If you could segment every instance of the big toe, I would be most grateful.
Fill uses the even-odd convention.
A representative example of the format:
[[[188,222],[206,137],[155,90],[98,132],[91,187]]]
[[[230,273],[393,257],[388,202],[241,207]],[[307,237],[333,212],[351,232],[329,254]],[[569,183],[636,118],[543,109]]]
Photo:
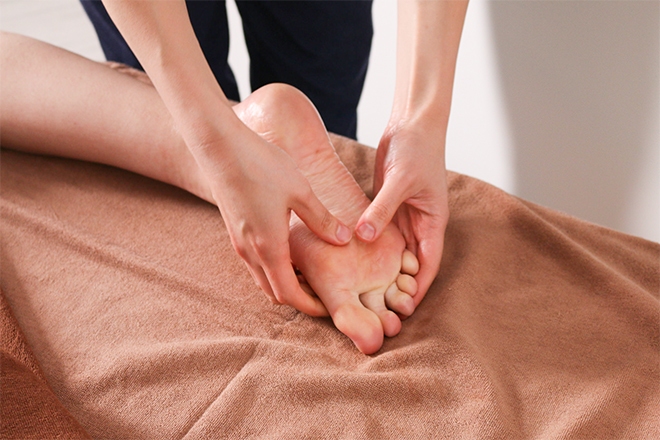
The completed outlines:
[[[396,336],[401,330],[401,321],[395,313],[387,308],[382,292],[380,294],[376,292],[369,292],[361,295],[360,300],[364,306],[376,315],[380,321],[384,334],[389,337]]]
[[[372,354],[376,352],[381,348],[384,338],[384,332],[379,318],[373,313],[360,304],[345,303],[331,313],[332,318],[335,325],[339,330],[351,339],[359,350],[365,354]]]

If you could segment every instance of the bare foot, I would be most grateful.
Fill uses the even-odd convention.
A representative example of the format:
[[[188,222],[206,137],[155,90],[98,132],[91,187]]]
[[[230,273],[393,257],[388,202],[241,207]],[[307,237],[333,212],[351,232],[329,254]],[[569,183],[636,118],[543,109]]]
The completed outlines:
[[[382,345],[384,336],[395,336],[401,329],[401,322],[398,316],[409,316],[414,310],[413,296],[418,289],[413,276],[418,272],[418,262],[414,255],[405,249],[405,242],[399,230],[391,223],[378,241],[367,244],[354,238],[347,246],[333,246],[316,237],[296,216],[292,214],[290,244],[293,263],[303,274],[304,278],[326,306],[337,328],[349,337],[364,354],[375,353]],[[309,181],[315,194],[330,211],[352,229],[370,202],[336,155],[320,117],[311,103],[303,94],[290,86],[275,84],[259,89],[234,108],[239,117],[254,131],[286,151]]]

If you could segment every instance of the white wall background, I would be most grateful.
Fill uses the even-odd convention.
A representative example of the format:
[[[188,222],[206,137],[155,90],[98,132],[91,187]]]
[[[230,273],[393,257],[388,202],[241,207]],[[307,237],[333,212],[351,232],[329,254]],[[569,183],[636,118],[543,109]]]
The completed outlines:
[[[447,147],[447,168],[485,180],[521,197],[624,232],[660,242],[660,0],[589,1],[517,1],[471,0],[459,55]],[[97,60],[104,58],[93,30],[76,0],[0,0],[0,28],[36,37]],[[389,116],[394,84],[396,24],[396,0],[375,0],[373,9],[375,32],[371,62],[359,111],[358,140],[375,147]],[[230,62],[236,74],[242,96],[249,94],[248,63],[238,12],[232,1],[228,1],[231,33]]]

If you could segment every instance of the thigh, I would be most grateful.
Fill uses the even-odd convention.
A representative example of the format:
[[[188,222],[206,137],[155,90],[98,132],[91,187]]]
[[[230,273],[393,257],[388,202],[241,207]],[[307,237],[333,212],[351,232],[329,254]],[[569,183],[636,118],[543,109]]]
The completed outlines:
[[[317,107],[328,130],[355,138],[357,122],[357,107],[365,79],[373,32],[371,13],[371,1],[244,1],[238,0],[237,4],[242,17],[246,41],[251,59],[251,86],[255,89],[272,82],[283,82],[293,85],[305,93]]]
[[[186,1],[191,23],[206,58],[218,82],[229,99],[239,100],[238,90],[234,76],[228,64],[227,59],[229,47],[229,37],[225,4],[224,0],[216,0],[212,1]],[[139,62],[112,21],[100,0],[80,0],[95,29],[107,60],[120,62],[139,69],[143,70]]]

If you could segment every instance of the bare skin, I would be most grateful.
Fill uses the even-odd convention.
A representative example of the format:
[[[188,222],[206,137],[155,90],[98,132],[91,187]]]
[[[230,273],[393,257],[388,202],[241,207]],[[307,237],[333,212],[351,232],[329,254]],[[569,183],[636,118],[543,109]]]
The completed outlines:
[[[414,255],[405,249],[405,239],[392,223],[385,229],[379,240],[369,244],[354,239],[348,245],[340,247],[331,245],[316,237],[294,213],[292,217],[290,241],[292,259],[325,305],[338,329],[351,338],[363,353],[373,353],[381,347],[384,335],[395,336],[401,329],[401,321],[395,312],[408,317],[414,310],[413,297],[418,290],[414,277],[418,270],[418,264]],[[306,97],[294,88],[282,84],[265,86],[233,108],[243,122],[258,134],[287,152],[310,183],[314,192],[324,205],[341,221],[353,228],[370,202],[336,155],[319,115]]]
[[[2,33],[0,54],[0,96],[2,104],[0,119],[3,146],[30,152],[68,157],[113,165],[178,186],[210,202],[215,204],[210,184],[174,127],[171,117],[152,86],[56,47],[24,37]],[[289,243],[292,261],[304,275],[305,280],[323,302],[338,329],[347,335],[361,351],[368,354],[376,352],[381,346],[385,335],[394,336],[401,330],[401,323],[397,315],[408,316],[414,311],[417,285],[413,277],[418,272],[418,261],[411,252],[404,252],[405,240],[396,227],[389,224],[377,241],[366,243],[353,239],[347,246],[333,246],[319,238],[293,214],[290,226]],[[318,198],[342,221],[353,229],[369,201],[336,155],[316,110],[302,94],[289,86],[271,85],[256,92],[233,108],[240,119],[269,142],[284,150],[307,179]],[[310,288],[305,287],[311,298],[316,298]]]

